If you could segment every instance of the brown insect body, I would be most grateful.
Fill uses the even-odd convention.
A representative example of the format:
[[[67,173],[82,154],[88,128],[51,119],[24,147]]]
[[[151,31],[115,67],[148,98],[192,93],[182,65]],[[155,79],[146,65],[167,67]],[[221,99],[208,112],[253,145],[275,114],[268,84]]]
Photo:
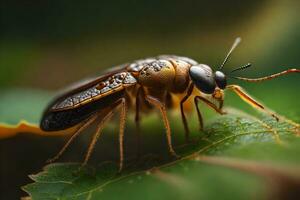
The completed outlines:
[[[170,92],[176,93],[180,93],[184,92],[187,88],[190,80],[189,78],[188,71],[191,65],[191,64],[184,61],[179,58],[181,57],[169,56],[171,57],[163,56],[159,56],[157,59],[149,63],[141,63],[145,66],[138,72],[140,73],[136,76],[138,83],[144,87],[153,88],[156,90],[166,90]],[[128,69],[130,72],[130,67]]]
[[[110,75],[106,75],[76,88],[76,89],[57,98],[48,108],[44,114],[41,124],[41,128],[46,131],[53,131],[65,129],[73,126],[87,118],[91,115],[115,102],[129,93],[133,93],[131,96],[137,91],[137,88],[141,87],[151,95],[160,94],[164,92],[181,93],[186,90],[190,81],[188,74],[189,67],[197,62],[187,58],[183,59],[191,62],[189,63],[180,59],[182,57],[172,56],[160,56],[156,58],[148,58],[143,60],[139,60],[123,67],[123,69],[118,69],[116,72],[112,71]]]
[[[120,125],[119,138],[120,160],[120,171],[123,166],[123,140],[127,108],[134,108],[136,114],[135,121],[138,128],[140,119],[140,111],[147,107],[157,108],[161,113],[166,132],[169,151],[172,155],[177,156],[172,146],[171,132],[166,109],[174,104],[172,97],[177,96],[180,102],[180,109],[187,141],[189,137],[189,130],[186,118],[184,112],[184,103],[191,102],[189,99],[193,98],[197,113],[199,122],[201,129],[203,126],[203,121],[201,113],[197,105],[200,100],[220,114],[224,114],[223,108],[224,94],[223,90],[228,89],[234,91],[243,100],[258,110],[266,112],[278,120],[277,116],[247,94],[238,85],[227,85],[227,79],[224,73],[220,71],[213,72],[211,68],[204,64],[199,64],[194,60],[189,58],[172,55],[163,55],[155,57],[141,60],[137,60],[132,63],[123,65],[111,70],[106,74],[74,88],[54,100],[45,111],[40,124],[41,129],[45,131],[55,131],[69,128],[78,125],[78,128],[62,149],[51,161],[58,159],[69,145],[79,134],[84,129],[97,119],[101,120],[97,130],[89,146],[83,165],[87,163],[96,142],[100,135],[106,121],[120,108]],[[239,77],[233,77],[235,78],[252,82],[267,80],[286,74],[293,72],[300,72],[298,69],[291,69],[269,76],[256,79],[251,79]],[[219,70],[221,70],[235,47],[241,40],[237,38]],[[249,64],[232,71],[244,69],[250,66]]]

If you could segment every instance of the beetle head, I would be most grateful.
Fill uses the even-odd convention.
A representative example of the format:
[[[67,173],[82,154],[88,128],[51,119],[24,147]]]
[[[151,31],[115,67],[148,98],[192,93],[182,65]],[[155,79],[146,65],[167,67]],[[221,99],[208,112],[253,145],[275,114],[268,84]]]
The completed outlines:
[[[241,38],[237,37],[232,46],[226,56],[223,62],[217,71],[213,72],[211,68],[207,65],[203,64],[196,65],[190,67],[189,74],[193,82],[200,91],[207,94],[213,94],[216,88],[217,87],[222,90],[226,88],[227,84],[227,79],[225,73],[221,71],[228,60],[230,56],[233,51],[241,41]],[[249,66],[244,66],[241,68],[237,69],[237,70],[248,67]]]
[[[203,64],[201,64],[190,67],[189,74],[193,82],[200,91],[207,94],[213,94],[215,90],[217,86],[221,89],[225,89],[227,82],[226,77],[224,73],[220,71],[213,72],[211,68],[207,65]]]

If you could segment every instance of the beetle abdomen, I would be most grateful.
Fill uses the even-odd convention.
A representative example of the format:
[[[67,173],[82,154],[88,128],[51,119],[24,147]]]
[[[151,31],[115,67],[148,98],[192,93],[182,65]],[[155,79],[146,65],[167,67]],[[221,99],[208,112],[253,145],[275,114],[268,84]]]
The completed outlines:
[[[71,109],[59,111],[50,111],[45,113],[42,119],[40,124],[40,128],[45,131],[54,131],[63,130],[71,127],[74,126],[83,121],[100,110],[107,108],[112,105],[118,100],[124,96],[124,90],[117,92],[93,102]]]

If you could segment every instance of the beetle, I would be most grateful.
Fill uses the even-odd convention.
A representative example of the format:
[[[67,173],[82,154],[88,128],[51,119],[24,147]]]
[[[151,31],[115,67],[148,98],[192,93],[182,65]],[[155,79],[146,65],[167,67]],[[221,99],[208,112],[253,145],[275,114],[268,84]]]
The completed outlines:
[[[123,141],[126,117],[128,108],[134,108],[135,112],[135,121],[138,128],[140,121],[140,113],[143,109],[156,108],[160,111],[166,131],[166,136],[168,145],[168,149],[171,155],[178,157],[173,148],[171,137],[171,130],[167,116],[167,108],[172,107],[174,97],[180,98],[180,111],[187,141],[189,137],[189,130],[184,111],[184,104],[193,98],[197,113],[201,130],[203,126],[203,121],[201,113],[197,105],[201,100],[218,113],[223,114],[224,90],[231,90],[237,94],[240,98],[258,110],[263,111],[269,114],[277,120],[279,119],[277,115],[265,108],[262,104],[255,100],[249,95],[238,85],[227,85],[228,76],[222,70],[229,58],[232,52],[242,40],[237,38],[230,49],[218,70],[214,72],[207,64],[200,64],[194,60],[186,57],[171,55],[162,55],[155,57],[138,60],[120,66],[113,69],[101,76],[87,81],[79,86],[75,86],[53,100],[46,109],[41,119],[40,128],[45,131],[52,131],[63,130],[72,127],[77,126],[76,130],[64,146],[54,158],[48,161],[51,162],[57,160],[76,137],[87,127],[97,120],[100,121],[90,143],[84,160],[82,165],[86,165],[89,159],[105,123],[111,118],[118,109],[120,109],[119,144],[120,157],[119,170],[121,171],[123,167]],[[250,82],[258,82],[272,79],[290,73],[299,73],[300,69],[288,69],[288,70],[268,76],[254,79],[239,77],[232,78]],[[232,71],[232,72],[248,68],[252,64],[248,64]]]

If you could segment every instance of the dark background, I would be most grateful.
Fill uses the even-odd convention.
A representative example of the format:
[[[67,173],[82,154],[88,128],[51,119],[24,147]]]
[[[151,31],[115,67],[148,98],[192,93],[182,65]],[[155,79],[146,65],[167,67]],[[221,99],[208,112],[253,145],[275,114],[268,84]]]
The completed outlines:
[[[184,55],[195,59],[201,63],[205,63],[216,69],[220,64],[233,41],[239,35],[244,40],[234,53],[230,61],[225,68],[225,72],[248,62],[253,62],[253,67],[236,74],[248,77],[262,76],[289,68],[300,66],[299,52],[300,28],[299,14],[300,4],[295,1],[266,0],[238,1],[231,0],[223,1],[202,0],[194,1],[167,0],[163,1],[154,0],[150,1],[68,1],[64,0],[56,1],[39,1],[35,0],[23,1],[12,0],[1,2],[0,62],[0,118],[3,122],[14,124],[23,119],[37,123],[41,114],[35,112],[24,102],[30,102],[37,98],[42,93],[43,98],[37,104],[42,109],[56,90],[84,77],[100,75],[103,69],[136,59],[161,54],[175,54]],[[22,135],[0,140],[0,199],[15,199],[25,195],[19,187],[30,182],[26,175],[39,171],[44,164],[45,160],[55,154],[64,142],[63,138],[45,138]],[[292,109],[299,106],[299,100],[293,98],[293,93],[299,92],[299,79],[294,76],[258,85],[239,83],[247,88],[250,93],[267,103],[269,107],[287,116],[299,116],[299,110]],[[72,147],[69,158],[76,160],[82,159],[78,155],[83,144],[79,142]],[[291,96],[284,98],[290,101],[287,105],[283,105],[279,96],[282,90],[290,92]],[[111,145],[115,145],[116,141],[110,143],[108,139],[98,152],[103,151]],[[117,150],[113,150],[114,157],[104,156],[112,159],[117,157]],[[233,99],[229,106],[236,106]],[[231,79],[229,83],[238,83]]]

